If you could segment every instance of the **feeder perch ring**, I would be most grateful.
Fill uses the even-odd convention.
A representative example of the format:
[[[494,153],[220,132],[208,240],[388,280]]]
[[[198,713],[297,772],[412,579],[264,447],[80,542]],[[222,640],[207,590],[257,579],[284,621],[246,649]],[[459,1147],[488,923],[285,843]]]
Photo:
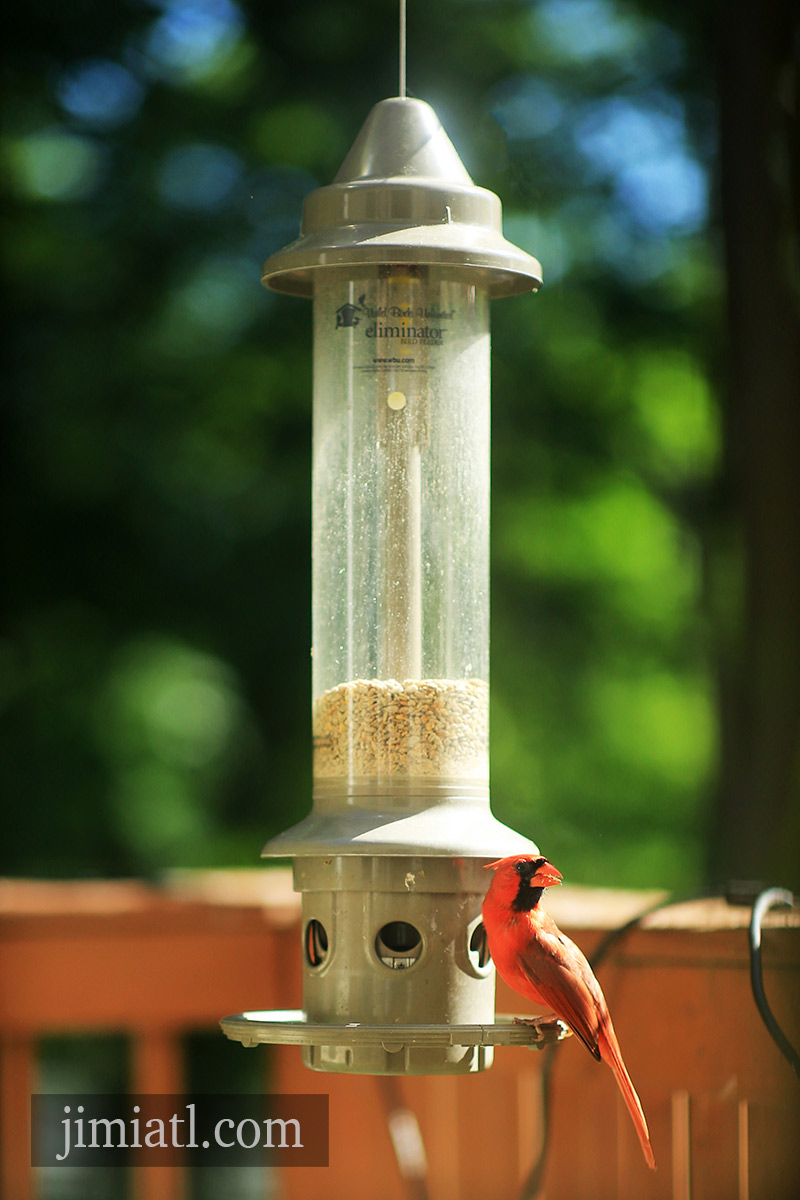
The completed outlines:
[[[407,1046],[523,1046],[539,1050],[570,1035],[569,1027],[559,1019],[537,1021],[507,1014],[497,1014],[497,1022],[490,1024],[438,1025],[434,1024],[334,1024],[308,1021],[303,1010],[269,1010],[250,1012],[229,1016],[219,1022],[227,1038],[247,1046],[263,1044],[349,1046],[373,1046],[395,1051]]]

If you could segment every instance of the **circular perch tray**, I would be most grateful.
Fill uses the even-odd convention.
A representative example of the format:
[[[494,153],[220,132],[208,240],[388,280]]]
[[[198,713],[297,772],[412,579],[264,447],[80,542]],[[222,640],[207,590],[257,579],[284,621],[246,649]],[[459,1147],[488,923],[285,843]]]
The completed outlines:
[[[406,1046],[510,1046],[517,1045],[539,1050],[568,1036],[570,1032],[565,1023],[557,1019],[532,1019],[498,1013],[495,1024],[440,1025],[430,1024],[393,1024],[371,1025],[355,1023],[341,1025],[308,1021],[303,1010],[269,1010],[249,1012],[225,1017],[220,1022],[222,1030],[229,1039],[250,1047],[260,1044],[379,1046],[394,1050]]]

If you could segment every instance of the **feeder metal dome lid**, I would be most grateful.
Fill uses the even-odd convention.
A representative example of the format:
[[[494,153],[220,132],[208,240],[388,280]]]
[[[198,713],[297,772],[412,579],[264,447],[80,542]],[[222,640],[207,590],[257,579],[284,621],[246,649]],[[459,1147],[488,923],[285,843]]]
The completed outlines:
[[[312,296],[315,270],[385,264],[440,265],[468,271],[470,279],[485,285],[491,297],[519,294],[539,288],[542,276],[538,261],[502,237],[502,203],[492,191],[475,186],[431,106],[417,99],[390,98],[374,106],[332,184],[313,191],[304,200],[300,237],[265,261],[261,281],[273,290],[305,297]]]

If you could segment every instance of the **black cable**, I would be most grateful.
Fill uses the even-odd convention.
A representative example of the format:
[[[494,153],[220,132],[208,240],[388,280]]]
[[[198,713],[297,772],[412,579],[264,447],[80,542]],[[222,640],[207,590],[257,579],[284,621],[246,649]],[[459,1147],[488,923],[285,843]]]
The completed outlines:
[[[753,905],[749,930],[750,956],[750,974],[752,991],[757,1008],[770,1034],[780,1051],[800,1079],[800,1057],[778,1024],[769,1006],[763,987],[761,952],[761,929],[764,916],[770,909],[779,905],[794,907],[794,896],[790,891],[777,887],[771,887],[761,891]]]
[[[556,1042],[550,1044],[542,1051],[543,1057],[540,1075],[542,1100],[541,1115],[541,1143],[538,1156],[520,1191],[520,1200],[533,1200],[543,1187],[549,1141],[549,1121],[551,1082],[551,1077],[560,1043]]]
[[[588,961],[594,972],[616,943],[632,930],[637,927],[644,918],[667,907],[701,898],[706,898],[711,894],[707,892],[699,893],[694,892],[689,896],[683,897],[672,895],[651,905],[619,926],[607,932],[595,949]]]

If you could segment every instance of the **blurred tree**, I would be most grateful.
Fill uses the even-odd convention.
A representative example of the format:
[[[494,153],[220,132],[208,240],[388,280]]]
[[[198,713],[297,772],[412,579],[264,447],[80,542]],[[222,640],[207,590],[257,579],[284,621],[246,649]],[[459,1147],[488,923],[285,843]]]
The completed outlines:
[[[716,556],[722,750],[710,851],[711,868],[717,876],[746,871],[749,877],[781,880],[800,888],[800,296],[798,292],[798,215],[800,211],[800,134],[797,109],[800,14],[795,7],[771,0],[755,9],[736,2],[720,26],[721,154],[730,356],[726,384],[726,447],[724,485],[731,502],[727,530],[710,548]]]
[[[396,0],[300,0],[289,7],[230,0],[84,0],[68,7],[36,0],[18,10],[5,53],[6,272],[11,345],[4,480],[9,546],[4,594],[2,790],[8,809],[0,869],[16,873],[69,874],[154,871],[172,865],[255,864],[261,841],[307,811],[310,793],[308,632],[309,617],[310,310],[301,302],[273,297],[258,286],[259,262],[295,235],[303,194],[331,178],[373,102],[395,91]],[[493,791],[495,812],[539,840],[574,880],[682,886],[714,873],[770,871],[787,839],[789,769],[797,770],[797,472],[793,470],[789,283],[775,217],[753,179],[723,177],[737,358],[727,358],[716,198],[717,104],[713,59],[722,54],[721,106],[737,141],[730,171],[764,156],[752,114],[781,88],[778,5],[767,3],[757,23],[769,46],[744,100],[730,81],[752,20],[717,20],[711,7],[646,0],[410,0],[409,88],[433,104],[475,179],[503,196],[508,235],[542,259],[547,277],[541,296],[494,306]],[[747,424],[761,413],[781,435],[752,445]],[[762,242],[745,256],[743,225],[758,207]],[[724,663],[721,743],[715,697],[715,659]],[[719,407],[728,380],[741,389]],[[786,153],[789,116],[776,136]]]

